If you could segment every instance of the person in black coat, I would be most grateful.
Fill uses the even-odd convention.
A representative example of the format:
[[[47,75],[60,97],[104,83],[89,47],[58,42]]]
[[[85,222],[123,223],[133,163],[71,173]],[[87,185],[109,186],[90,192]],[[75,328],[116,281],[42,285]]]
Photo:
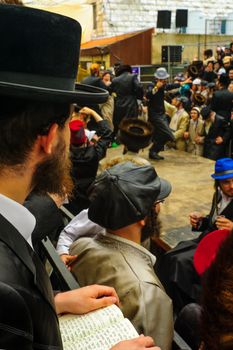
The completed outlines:
[[[213,97],[211,103],[211,109],[218,114],[223,117],[228,121],[230,120],[231,111],[233,107],[233,92],[231,92],[227,89],[229,82],[230,82],[228,77],[226,74],[222,74],[217,82],[217,86],[219,90],[214,92]]]
[[[63,350],[57,314],[71,312],[75,314],[85,313],[118,302],[117,296],[112,288],[95,286],[59,293],[54,297],[48,275],[36,252],[32,249],[31,236],[36,223],[35,218],[22,204],[32,190],[42,193],[64,193],[64,180],[69,174],[67,170],[67,150],[69,135],[68,122],[72,104],[88,99],[103,103],[108,95],[100,89],[97,95],[87,86],[75,88],[81,38],[81,26],[77,21],[61,15],[27,7],[0,4],[1,61],[0,96],[0,301],[0,349],[21,349],[25,350],[46,349]],[[11,53],[17,52],[16,56]]]
[[[164,149],[164,145],[169,141],[175,141],[172,131],[169,127],[165,113],[164,100],[165,90],[175,89],[179,88],[181,83],[177,83],[171,84],[167,84],[167,80],[169,76],[165,68],[158,68],[155,73],[156,83],[148,85],[146,93],[146,97],[148,101],[148,119],[153,126],[154,127],[153,144],[149,152],[149,159],[160,160],[165,158],[161,157],[158,153]],[[188,83],[185,80],[182,84]]]
[[[83,84],[84,84],[96,87],[103,89],[108,90],[108,87],[105,85],[100,76],[99,66],[97,63],[93,63],[90,67],[90,75],[84,78],[81,82]],[[88,103],[88,107],[94,110],[99,114],[101,115],[101,110],[99,104],[95,103]]]
[[[114,111],[113,115],[114,133],[116,135],[118,130],[119,124],[123,118],[137,118],[139,113],[139,108],[137,100],[143,100],[143,88],[138,80],[137,75],[132,74],[132,70],[131,66],[127,65],[119,65],[116,70],[116,77],[112,80],[111,89],[112,93],[114,97]]]
[[[191,240],[181,242],[174,248],[162,256],[159,260],[156,266],[156,271],[168,295],[172,298],[175,311],[178,313],[186,304],[200,301],[201,289],[201,281],[199,276],[196,272],[193,265],[193,257],[199,242],[209,233],[218,229],[233,229],[233,160],[230,158],[223,158],[216,161],[215,168],[215,173],[211,175],[215,180],[215,192],[213,197],[211,209],[209,215],[203,217],[199,212],[192,212],[190,215],[190,222],[193,230],[202,232],[198,238]]]
[[[32,233],[32,244],[34,249],[37,253],[42,261],[45,262],[45,257],[43,251],[41,247],[41,240],[48,236],[52,243],[56,246],[57,241],[60,234],[65,225],[64,224],[62,213],[59,209],[57,204],[53,198],[53,195],[50,196],[49,194],[40,195],[33,192],[25,199],[24,206],[33,214],[36,219],[36,225]],[[62,200],[60,204],[62,204]]]
[[[198,140],[204,140],[204,147],[203,156],[212,160],[216,160],[225,156],[226,155],[228,143],[230,139],[231,133],[230,127],[228,122],[224,118],[217,114],[213,111],[211,111],[210,107],[202,107],[201,114],[204,121],[205,119],[204,130],[204,136],[200,136]]]
[[[77,215],[81,210],[88,208],[90,203],[88,197],[88,188],[95,179],[98,169],[99,161],[105,157],[107,149],[111,141],[112,133],[107,121],[102,119],[95,111],[85,106],[80,112],[81,115],[85,114],[91,116],[97,125],[97,139],[93,142],[87,138],[84,127],[85,125],[80,119],[73,119],[70,123],[71,137],[70,154],[72,165],[72,176],[75,185],[73,195],[68,204],[63,205],[74,215]]]

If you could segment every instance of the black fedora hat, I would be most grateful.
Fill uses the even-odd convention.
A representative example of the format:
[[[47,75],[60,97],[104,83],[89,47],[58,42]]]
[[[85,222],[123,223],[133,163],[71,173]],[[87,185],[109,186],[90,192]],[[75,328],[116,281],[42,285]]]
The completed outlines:
[[[135,152],[136,152],[146,147],[151,143],[153,132],[153,127],[151,124],[140,119],[134,118],[128,118],[122,120],[119,126],[119,138],[120,142],[126,146],[128,150]]]
[[[79,103],[102,103],[106,101],[108,94],[106,90],[90,86],[75,83],[78,69],[81,35],[81,27],[78,22],[68,17],[44,11],[21,6],[7,5],[0,5],[0,24],[1,44],[0,67],[0,95],[11,96],[36,100],[56,102]]]

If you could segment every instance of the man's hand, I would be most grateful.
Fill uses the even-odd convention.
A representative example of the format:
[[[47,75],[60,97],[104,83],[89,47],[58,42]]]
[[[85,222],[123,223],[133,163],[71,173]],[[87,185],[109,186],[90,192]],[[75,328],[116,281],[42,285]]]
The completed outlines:
[[[198,212],[193,212],[189,214],[190,223],[193,228],[198,228],[199,224],[203,218],[201,214]]]
[[[184,132],[184,136],[183,134],[184,139],[188,139],[189,137],[189,132],[185,131],[187,132]]]
[[[161,350],[159,349],[161,348],[154,346],[154,342],[152,338],[147,336],[148,337],[142,336],[139,337],[131,340],[122,341],[117,344],[110,349],[111,350],[141,350],[148,349],[148,348],[152,350]]]
[[[204,140],[204,137],[202,136],[198,136],[195,138],[195,142],[198,144],[203,144]]]
[[[61,254],[60,257],[61,259],[64,263],[69,269],[70,271],[72,263],[73,262],[76,260],[77,256],[78,255],[71,255],[65,254]]]
[[[89,286],[62,293],[58,293],[55,297],[55,303],[57,314],[66,313],[80,314],[84,314],[97,309],[115,304],[119,305],[119,299],[114,288],[109,287],[100,285],[93,285]]]
[[[215,223],[218,229],[224,229],[233,230],[233,222],[230,220],[226,218],[221,216],[217,216],[216,221]]]
[[[219,136],[215,139],[215,143],[218,144],[222,144],[223,142],[223,138],[220,136]]]
[[[94,118],[96,122],[98,122],[104,119],[97,113],[97,112],[92,109],[88,107],[84,107],[78,112],[81,114],[89,115],[93,117]]]

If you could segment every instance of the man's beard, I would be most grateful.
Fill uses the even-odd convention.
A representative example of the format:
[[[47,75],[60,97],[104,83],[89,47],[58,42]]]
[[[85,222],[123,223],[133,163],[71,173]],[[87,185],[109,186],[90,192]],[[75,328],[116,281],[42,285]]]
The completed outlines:
[[[154,207],[146,218],[145,221],[145,226],[142,227],[141,236],[141,242],[145,241],[148,238],[156,238],[160,236],[161,224],[161,222],[159,218],[158,217],[158,213],[155,212]]]
[[[62,197],[68,196],[69,197],[71,196],[74,186],[73,181],[71,177],[71,169],[72,165],[71,161],[66,153],[66,146],[65,142],[61,136],[58,144],[51,155],[50,155],[43,161],[38,164],[32,178],[31,187],[35,193],[43,195],[49,193],[56,194]]]

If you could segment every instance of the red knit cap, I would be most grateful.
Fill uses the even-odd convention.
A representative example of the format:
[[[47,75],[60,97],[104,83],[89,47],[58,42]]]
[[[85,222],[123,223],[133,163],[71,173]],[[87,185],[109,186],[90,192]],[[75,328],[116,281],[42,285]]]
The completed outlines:
[[[73,145],[80,145],[84,143],[87,139],[86,134],[85,136],[84,123],[80,120],[74,120],[69,123],[69,125],[71,133],[71,138],[70,143]]]
[[[194,261],[193,261],[196,272],[200,275],[202,275],[211,264],[214,260],[219,248],[223,241],[227,238],[231,231],[224,229],[221,230],[217,230],[210,233],[203,238],[198,245],[194,255]]]

